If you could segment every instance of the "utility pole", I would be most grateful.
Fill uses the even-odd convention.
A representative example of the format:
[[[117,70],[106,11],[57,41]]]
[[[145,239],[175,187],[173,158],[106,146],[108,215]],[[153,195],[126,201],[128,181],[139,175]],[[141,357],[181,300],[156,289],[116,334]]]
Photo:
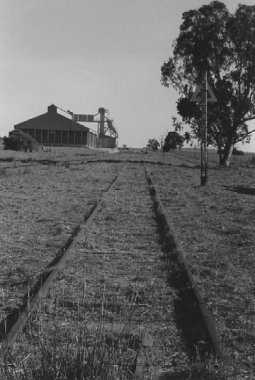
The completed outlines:
[[[201,105],[202,115],[200,129],[201,151],[201,186],[205,186],[207,184],[208,176],[208,164],[207,141],[207,106],[208,102],[218,102],[212,90],[207,81],[207,70],[203,68],[202,73],[202,83],[198,85],[195,91],[190,99],[191,102],[195,102]]]
[[[205,186],[207,183],[207,177],[208,179],[207,170],[208,163],[207,146],[207,70],[202,70],[202,84],[201,99],[202,113],[201,134],[200,138],[201,140],[201,186]]]

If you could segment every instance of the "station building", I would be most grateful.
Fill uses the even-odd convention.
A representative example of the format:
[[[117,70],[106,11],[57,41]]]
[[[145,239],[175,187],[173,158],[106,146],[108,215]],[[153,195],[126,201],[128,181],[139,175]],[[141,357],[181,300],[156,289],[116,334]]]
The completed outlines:
[[[91,148],[97,148],[99,144],[98,134],[89,128],[80,124],[72,119],[64,116],[56,110],[59,108],[53,104],[48,107],[48,112],[15,125],[14,128],[30,135],[40,144],[47,146],[65,146],[78,147],[85,146]]]

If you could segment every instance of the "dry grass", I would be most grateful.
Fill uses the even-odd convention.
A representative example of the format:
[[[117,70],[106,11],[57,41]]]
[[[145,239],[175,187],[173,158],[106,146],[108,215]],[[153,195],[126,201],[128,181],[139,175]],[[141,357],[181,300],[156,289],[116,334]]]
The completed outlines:
[[[4,361],[0,366],[1,380],[49,380],[53,379],[70,380],[100,379],[105,380],[112,379],[133,379],[137,356],[140,348],[140,336],[128,334],[123,330],[117,331],[113,323],[108,329],[104,321],[103,304],[101,318],[97,324],[89,324],[85,317],[79,303],[75,303],[72,298],[73,307],[77,309],[77,320],[68,318],[64,324],[59,313],[59,305],[42,302],[38,311],[30,321],[11,353],[7,353]],[[126,316],[126,326],[130,319]]]
[[[132,310],[127,315],[121,324],[113,321],[109,324],[106,320],[107,309],[101,304],[100,319],[95,323],[88,322],[84,315],[84,310],[78,301],[77,305],[73,301],[72,307],[77,309],[77,319],[66,318],[64,323],[59,313],[60,309],[56,304],[51,306],[53,310],[49,311],[49,301],[42,302],[37,313],[29,323],[12,351],[8,351],[4,359],[0,364],[0,375],[2,380],[84,380],[88,379],[107,380],[155,379],[164,380],[226,380],[224,369],[212,358],[200,360],[199,356],[191,363],[183,354],[182,361],[177,351],[168,356],[168,369],[160,374],[157,372],[148,374],[144,369],[143,345],[150,342],[150,337],[140,331],[134,329]],[[136,294],[132,294],[132,298],[136,299]],[[60,304],[62,300],[57,300]]]
[[[108,185],[126,161],[130,162],[126,177],[116,184],[114,193],[106,195],[97,218],[89,235],[80,240],[65,270],[59,274],[38,314],[30,322],[7,363],[10,379],[32,379],[69,378],[86,379],[85,374],[100,369],[95,378],[125,379],[133,376],[131,369],[140,350],[144,332],[153,338],[155,348],[148,346],[146,350],[151,371],[144,378],[155,380],[154,366],[163,370],[156,374],[160,380],[185,379],[227,379],[213,359],[201,360],[198,354],[196,363],[191,364],[180,334],[173,319],[173,308],[177,295],[167,284],[169,269],[158,254],[157,226],[154,220],[149,228],[145,227],[153,217],[152,203],[137,163],[141,158],[140,152],[113,154],[109,163],[103,162],[110,157],[103,153],[87,156],[87,151],[76,151],[52,153],[47,156],[48,165],[41,165],[36,159],[46,159],[46,155],[34,156],[29,165],[23,168],[24,156],[15,156],[15,162],[2,162],[3,174],[0,178],[2,197],[0,240],[4,248],[1,252],[0,293],[1,312],[3,317],[22,304],[24,294],[33,286],[38,276],[54,259],[96,200],[100,199]],[[253,200],[254,174],[250,168],[224,170],[214,169],[209,170],[209,184],[204,188],[200,187],[199,169],[182,166],[184,158],[177,158],[173,155],[153,152],[142,156],[153,175],[160,197],[174,224],[180,245],[187,254],[195,277],[216,321],[217,326],[235,364],[234,371],[230,378],[244,380],[255,373],[252,353],[254,333],[254,204]],[[81,371],[80,377],[74,372],[74,362]],[[102,363],[88,369],[85,365],[92,363]],[[123,325],[130,326],[124,334]],[[116,253],[122,253],[121,258],[116,259]],[[102,358],[108,357],[103,366]]]
[[[180,156],[169,155],[169,160],[173,165],[167,168],[151,165],[150,169],[153,174],[153,180],[157,183],[160,197],[172,220],[179,243],[186,255],[197,283],[214,317],[217,328],[233,360],[235,372],[240,373],[243,379],[255,374],[254,348],[255,334],[255,293],[254,283],[255,205],[254,201],[255,187],[255,177],[254,168],[234,167],[227,169],[221,169],[216,167],[209,169],[209,181],[207,187],[200,187],[200,168],[179,166]]]
[[[0,179],[1,203],[0,229],[1,251],[0,255],[1,265],[0,280],[1,284],[0,301],[0,314],[2,318],[14,310],[22,306],[25,293],[33,288],[42,273],[51,269],[51,262],[60,255],[64,246],[77,226],[83,223],[84,218],[115,176],[119,169],[118,165],[110,168],[106,165],[94,163],[91,169],[80,167],[77,171],[70,168],[47,165],[40,165],[5,169],[6,175]]]

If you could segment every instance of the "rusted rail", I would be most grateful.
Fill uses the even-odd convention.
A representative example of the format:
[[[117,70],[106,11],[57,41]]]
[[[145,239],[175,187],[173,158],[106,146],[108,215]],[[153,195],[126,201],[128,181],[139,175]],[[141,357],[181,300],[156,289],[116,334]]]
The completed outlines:
[[[159,216],[163,222],[164,228],[164,238],[175,250],[179,264],[182,265],[188,277],[190,285],[192,288],[195,294],[199,308],[203,317],[206,326],[217,358],[227,367],[230,365],[230,359],[226,352],[225,346],[221,340],[214,323],[213,318],[206,304],[201,295],[198,287],[191,272],[190,267],[185,254],[179,244],[175,234],[173,224],[165,210],[159,197],[156,185],[153,183],[152,178],[149,171],[146,169],[148,183],[151,187],[152,192],[154,199],[154,205],[156,212]]]
[[[55,266],[53,270],[45,276],[43,275],[39,281],[39,289],[34,296],[30,299],[28,298],[26,307],[24,309],[20,314],[16,321],[6,333],[4,337],[1,342],[0,352],[0,356],[3,356],[6,352],[6,350],[12,347],[20,333],[21,333],[28,320],[31,316],[38,308],[42,300],[47,293],[53,281],[56,277],[58,273],[62,270],[68,257],[72,254],[73,250],[77,243],[81,235],[84,234],[86,229],[88,229],[92,222],[104,198],[104,195],[100,201],[95,203],[91,208],[85,219],[83,224],[76,228],[61,257],[54,260],[54,264]],[[113,180],[106,189],[105,193],[109,192],[111,188],[121,173],[120,172]],[[88,234],[89,230],[87,230]]]

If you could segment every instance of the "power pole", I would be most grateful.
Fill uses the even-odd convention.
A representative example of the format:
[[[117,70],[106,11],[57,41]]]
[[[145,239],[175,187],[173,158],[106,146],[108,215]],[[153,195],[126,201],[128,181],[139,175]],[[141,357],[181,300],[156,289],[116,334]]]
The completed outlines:
[[[200,129],[201,151],[201,186],[205,186],[207,184],[208,174],[208,164],[207,141],[207,106],[208,102],[218,102],[210,86],[207,81],[207,70],[203,68],[202,73],[202,83],[198,85],[195,91],[190,99],[191,102],[195,102],[201,105],[202,115]]]
[[[208,176],[207,169],[208,164],[207,145],[207,70],[203,70],[202,73],[202,84],[201,99],[202,113],[201,134],[200,139],[201,137],[201,186],[205,186],[207,183]]]

